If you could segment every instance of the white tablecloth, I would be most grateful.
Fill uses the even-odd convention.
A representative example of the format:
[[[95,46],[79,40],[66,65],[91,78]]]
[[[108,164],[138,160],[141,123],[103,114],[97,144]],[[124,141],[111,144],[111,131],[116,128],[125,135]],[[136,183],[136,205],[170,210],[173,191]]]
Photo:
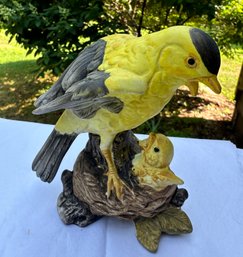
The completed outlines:
[[[214,140],[203,140],[179,138],[171,138],[175,149],[175,155],[171,165],[172,170],[186,182],[183,186],[189,193],[189,197],[182,208],[189,216],[193,224],[193,233],[179,236],[171,236],[165,235],[161,237],[159,249],[156,254],[151,253],[144,249],[137,240],[135,234],[135,228],[133,222],[108,217],[104,218],[85,228],[80,228],[74,225],[65,226],[60,220],[56,210],[56,201],[59,194],[62,190],[62,185],[60,179],[61,171],[67,168],[71,170],[77,155],[87,142],[87,134],[80,135],[71,148],[63,161],[57,176],[51,184],[41,182],[31,170],[31,162],[53,127],[49,125],[0,119],[0,257],[68,257],[72,256],[97,257],[141,257],[145,256],[176,257],[238,257],[243,256],[243,151],[236,148],[231,142]]]

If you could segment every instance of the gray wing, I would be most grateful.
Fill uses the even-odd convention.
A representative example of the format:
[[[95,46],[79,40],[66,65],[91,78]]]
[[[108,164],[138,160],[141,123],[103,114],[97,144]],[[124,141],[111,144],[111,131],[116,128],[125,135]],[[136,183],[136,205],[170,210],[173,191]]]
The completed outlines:
[[[93,117],[100,108],[104,108],[114,113],[118,113],[122,110],[123,106],[123,102],[119,99],[115,97],[111,97],[108,95],[109,91],[103,82],[109,77],[109,74],[102,71],[97,71],[97,70],[88,74],[85,78],[81,80],[76,82],[66,90],[64,94],[47,103],[42,105],[32,112],[35,114],[42,114],[55,111],[62,109],[71,109],[75,114],[81,118],[89,118]]]
[[[66,90],[74,84],[79,81],[85,78],[91,71],[97,70],[98,66],[102,63],[106,44],[104,40],[101,39],[87,47],[82,51],[80,53],[77,58],[73,61],[63,73],[56,83],[44,94],[39,97],[35,103],[35,107],[39,107],[48,103],[52,101],[58,97],[64,95]]]
[[[100,108],[105,108],[111,112],[118,113],[123,109],[123,102],[119,99],[115,97],[111,97],[108,95],[109,91],[105,85],[105,80],[109,77],[109,73],[105,73],[104,71],[98,71],[98,66],[102,63],[103,59],[106,42],[102,40],[98,40],[97,42],[84,49],[69,67],[64,72],[54,86],[37,100],[35,104],[37,108],[32,112],[37,115],[64,109],[71,109],[75,114],[81,118],[92,118]]]

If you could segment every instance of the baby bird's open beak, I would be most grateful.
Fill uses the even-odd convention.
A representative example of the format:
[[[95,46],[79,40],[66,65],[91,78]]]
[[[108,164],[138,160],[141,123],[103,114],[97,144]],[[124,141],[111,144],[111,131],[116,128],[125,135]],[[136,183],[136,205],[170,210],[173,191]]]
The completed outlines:
[[[221,86],[216,76],[214,75],[210,77],[203,77],[199,78],[196,80],[191,80],[186,83],[186,85],[189,89],[191,93],[192,96],[196,96],[198,92],[199,84],[198,82],[200,82],[204,84],[209,87],[212,91],[218,94],[221,92]]]
[[[149,138],[139,141],[139,145],[142,149],[142,150],[146,151],[150,149],[156,138],[156,134],[152,132],[149,134]]]
[[[148,139],[143,139],[145,140],[140,140],[139,142],[139,146],[143,149],[141,150],[146,150],[148,143]]]

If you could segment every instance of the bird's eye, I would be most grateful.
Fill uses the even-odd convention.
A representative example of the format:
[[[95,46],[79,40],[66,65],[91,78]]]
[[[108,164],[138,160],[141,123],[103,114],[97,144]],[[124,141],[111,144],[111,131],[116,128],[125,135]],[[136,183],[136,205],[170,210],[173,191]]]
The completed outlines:
[[[159,152],[161,150],[159,148],[155,147],[154,150],[154,152]]]
[[[187,65],[191,68],[195,68],[197,65],[195,58],[191,57],[188,57],[187,60]]]

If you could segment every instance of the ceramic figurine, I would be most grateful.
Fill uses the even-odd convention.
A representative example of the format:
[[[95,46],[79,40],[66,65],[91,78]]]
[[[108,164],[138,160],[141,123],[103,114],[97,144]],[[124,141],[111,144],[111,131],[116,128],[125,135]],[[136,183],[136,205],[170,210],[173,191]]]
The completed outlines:
[[[132,162],[133,166],[133,173],[138,179],[140,185],[146,185],[150,186],[154,189],[159,191],[165,188],[169,185],[180,185],[184,182],[179,178],[170,170],[169,165],[172,159],[173,155],[173,145],[169,139],[165,136],[161,134],[157,134],[151,133],[148,139],[144,140],[139,143],[143,150],[142,152],[137,154]]]
[[[52,132],[34,160],[32,167],[41,180],[51,182],[55,176],[63,157],[79,133],[90,132],[90,138],[86,146],[77,159],[72,172],[65,170],[62,177],[64,189],[58,200],[58,211],[65,224],[74,223],[80,226],[84,226],[105,215],[131,219],[135,221],[138,237],[145,247],[152,251],[156,250],[159,236],[147,245],[147,239],[141,239],[141,231],[151,223],[151,219],[162,224],[168,212],[172,212],[174,216],[181,215],[182,219],[189,220],[179,208],[187,197],[186,190],[177,189],[177,185],[184,183],[168,168],[173,155],[173,147],[169,139],[160,134],[150,134],[148,139],[139,143],[130,130],[138,126],[150,118],[159,113],[172,97],[178,87],[182,85],[187,85],[194,96],[198,90],[198,82],[202,82],[215,92],[220,93],[221,88],[216,76],[220,66],[220,56],[218,48],[214,40],[201,30],[185,26],[176,26],[138,38],[131,35],[124,35],[118,34],[105,37],[85,48],[64,72],[54,86],[37,100],[34,114],[43,114],[63,109],[63,113]],[[180,233],[191,231],[191,224],[187,221],[187,228],[172,230]],[[158,233],[164,232],[173,233],[162,226]]]

